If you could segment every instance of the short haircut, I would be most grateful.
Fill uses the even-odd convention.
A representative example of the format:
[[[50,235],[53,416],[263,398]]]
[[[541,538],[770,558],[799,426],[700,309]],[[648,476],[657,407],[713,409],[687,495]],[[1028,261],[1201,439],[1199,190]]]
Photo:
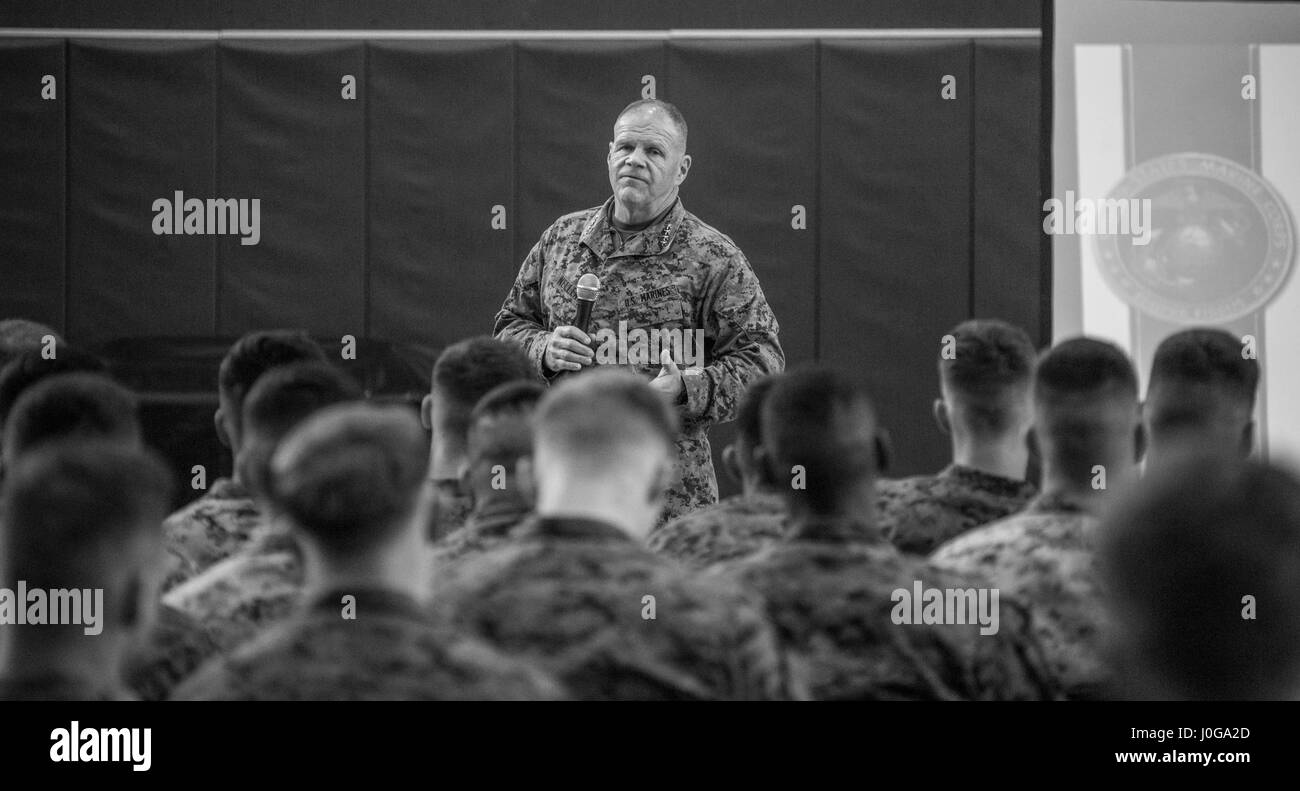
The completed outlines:
[[[1120,640],[1128,659],[1157,682],[1159,697],[1202,699],[1269,699],[1295,694],[1300,682],[1300,513],[1300,484],[1293,475],[1255,461],[1185,456],[1167,468],[1154,472],[1107,516],[1102,532],[1101,566]],[[1245,595],[1253,597],[1258,617],[1244,619]],[[1141,697],[1152,697],[1150,688],[1136,693]]]
[[[1027,334],[1020,328],[998,319],[973,319],[961,323],[949,331],[954,340],[953,354],[947,357],[941,351],[938,366],[940,379],[946,390],[955,396],[970,430],[980,435],[998,435],[1011,428],[1016,395],[1028,393],[1034,367],[1036,352]]]
[[[108,371],[104,361],[91,354],[70,346],[63,345],[56,349],[56,356],[52,359],[45,359],[40,349],[28,349],[21,352],[0,371],[0,428],[5,424],[11,411],[22,392],[44,378],[58,374],[78,372],[102,373]]]
[[[736,420],[737,426],[737,437],[751,449],[762,444],[762,432],[761,419],[763,405],[778,377],[777,375],[767,375],[754,380],[747,387],[739,403]]]
[[[34,321],[18,318],[0,320],[0,369],[22,352],[41,348],[45,335],[53,336],[57,345],[63,345],[63,340],[53,328]]]
[[[324,352],[303,330],[266,330],[247,333],[234,343],[220,364],[218,382],[220,392],[233,402],[235,414],[226,416],[237,426],[241,426],[243,401],[259,377],[272,368],[299,362],[328,362]]]
[[[768,473],[773,481],[789,481],[796,465],[804,469],[804,488],[783,488],[788,498],[805,506],[814,513],[825,514],[835,511],[848,488],[877,473],[876,426],[872,401],[866,390],[835,370],[817,365],[804,365],[790,370],[780,377],[766,398],[762,411],[762,437],[771,464]],[[872,438],[865,441],[861,437],[845,436],[846,420],[855,413],[866,417]]]
[[[257,494],[266,494],[269,461],[277,443],[297,425],[315,412],[334,404],[362,398],[361,388],[352,377],[325,362],[301,362],[270,369],[256,381],[244,399],[243,418],[245,440],[241,465],[241,480]]]
[[[1068,478],[1078,481],[1087,478],[1097,459],[1103,458],[1113,438],[1106,433],[1107,426],[1100,421],[1095,408],[1111,403],[1123,402],[1126,408],[1130,402],[1135,410],[1137,405],[1137,379],[1132,363],[1125,353],[1112,343],[1090,338],[1078,337],[1063,341],[1044,352],[1037,364],[1034,377],[1034,393],[1036,430],[1042,434],[1039,440],[1052,442],[1055,463]]]
[[[683,149],[685,151],[688,134],[688,126],[683,114],[674,104],[660,99],[643,99],[630,102],[617,116],[616,121],[630,112],[644,108],[657,108],[663,111],[673,123],[678,131]]]
[[[531,418],[541,400],[546,395],[546,388],[539,383],[528,381],[508,383],[493,389],[478,402],[471,415],[467,449],[472,464],[504,465],[513,468],[519,458],[532,453]],[[518,422],[503,423],[514,417]]]
[[[108,440],[47,443],[26,453],[7,471],[0,511],[4,539],[0,557],[6,581],[24,580],[29,587],[57,588],[114,588],[143,547],[161,546],[161,523],[170,509],[174,479],[153,451]]]
[[[129,390],[100,374],[82,373],[67,373],[46,378],[25,390],[12,409],[4,436],[3,458],[13,460],[37,445],[56,440],[97,438],[117,440],[129,445],[139,442],[141,433],[137,399]]]
[[[542,400],[534,417],[534,437],[537,445],[553,449],[574,467],[598,471],[607,467],[609,462],[655,444],[673,457],[678,427],[676,415],[661,396],[645,380],[626,370],[597,368],[566,379],[552,388]]]
[[[1258,360],[1243,358],[1241,342],[1225,330],[1208,328],[1192,328],[1169,335],[1157,347],[1152,364],[1148,394],[1161,394],[1168,388],[1169,398],[1160,398],[1152,405],[1156,411],[1148,416],[1153,431],[1182,428],[1204,428],[1224,418],[1224,408],[1234,410],[1247,420],[1254,407],[1260,375]],[[1208,400],[1201,395],[1207,388],[1214,395]]]
[[[427,440],[416,416],[406,407],[347,403],[327,407],[308,418],[282,441],[271,459],[270,499],[328,555],[338,556],[375,547],[399,532],[412,512],[427,470]]]
[[[532,365],[523,350],[517,345],[488,336],[477,336],[456,343],[444,350],[435,363],[432,374],[432,386],[444,398],[444,426],[437,427],[452,434],[455,440],[464,442],[473,408],[489,391],[507,382],[537,380]]]

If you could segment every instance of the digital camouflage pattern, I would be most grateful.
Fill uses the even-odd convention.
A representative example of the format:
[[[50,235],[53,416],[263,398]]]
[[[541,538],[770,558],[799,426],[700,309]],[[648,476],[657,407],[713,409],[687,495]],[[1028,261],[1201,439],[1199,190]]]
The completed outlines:
[[[718,501],[718,493],[707,430],[711,424],[732,419],[747,385],[760,376],[782,372],[786,359],[778,341],[779,325],[747,260],[733,241],[686,210],[679,199],[661,218],[623,242],[609,220],[613,197],[600,206],[563,216],[547,229],[528,255],[496,319],[493,335],[524,347],[540,377],[548,378],[542,362],[550,333],[559,326],[572,324],[576,316],[576,283],[583,273],[598,275],[602,286],[592,311],[589,335],[605,330],[617,333],[623,320],[627,331],[668,329],[704,331],[703,358],[688,368],[680,358],[684,391],[676,407],[684,425],[677,441],[679,478],[669,487],[663,520]],[[627,365],[649,381],[659,373],[660,363],[656,356],[642,365]],[[636,341],[629,338],[629,354]]]
[[[750,495],[734,495],[717,503],[686,514],[656,528],[649,536],[648,545],[652,552],[678,560],[691,569],[701,569],[714,563],[745,557],[784,537],[789,523],[783,501],[778,494],[761,492]]]
[[[877,481],[877,523],[889,540],[902,551],[927,556],[941,544],[971,529],[1008,516],[1024,508],[1037,492],[1030,481],[1007,478],[962,465],[952,464],[937,474]]]
[[[127,650],[123,665],[123,677],[130,690],[142,700],[165,700],[176,686],[194,672],[219,651],[220,646],[209,631],[190,615],[163,603],[158,608],[153,624],[133,640]]]
[[[433,608],[437,616],[486,639],[508,654],[526,656],[557,676],[576,698],[587,700],[663,700],[774,699],[803,696],[801,684],[791,678],[757,600],[730,582],[697,580],[678,564],[655,555],[614,526],[590,520],[533,518],[520,527],[508,543],[468,560],[451,582],[435,585]]]
[[[497,501],[480,502],[471,513],[463,526],[437,542],[431,548],[431,569],[435,579],[440,575],[449,573],[465,559],[482,553],[507,542],[512,531],[531,515],[532,509],[526,505],[512,499],[504,499]]]
[[[380,589],[336,590],[315,597],[302,612],[207,666],[176,691],[175,700],[562,700],[566,693],[554,679],[526,663],[503,656],[482,643],[435,624],[417,602],[404,594]],[[354,597],[354,618],[343,617],[345,596]]]
[[[290,536],[274,535],[238,554],[224,560],[164,595],[162,603],[185,614],[201,626],[224,652],[244,642],[269,626],[290,616],[299,604],[304,584],[304,571],[300,552]]]
[[[472,510],[473,504],[472,497],[462,489],[460,482],[455,479],[428,480],[421,495],[423,518],[428,519],[426,532],[430,541],[438,541],[450,535],[464,526]]]
[[[1004,594],[999,601],[999,632],[983,635],[978,624],[897,624],[893,619],[897,588],[912,593],[917,580],[926,588],[986,588],[982,580],[939,570],[921,559],[904,555],[871,528],[857,523],[828,521],[796,525],[785,540],[771,545],[751,557],[713,567],[706,575],[738,580],[765,597],[768,614],[796,672],[808,678],[812,697],[821,700],[1033,700],[1054,698],[1056,694],[1040,648],[1032,636],[1029,612]]]
[[[1034,610],[1036,629],[1054,673],[1070,698],[1104,697],[1110,682],[1102,656],[1101,636],[1106,626],[1094,550],[1097,538],[1097,521],[1080,507],[1061,497],[1039,496],[1023,512],[965,534],[940,547],[931,557],[936,565],[985,578],[1009,595],[1030,604]]]
[[[167,518],[163,523],[164,546],[171,558],[163,588],[164,592],[198,574],[260,537],[266,529],[260,508],[246,489],[231,479],[222,478],[215,481],[205,494]]]

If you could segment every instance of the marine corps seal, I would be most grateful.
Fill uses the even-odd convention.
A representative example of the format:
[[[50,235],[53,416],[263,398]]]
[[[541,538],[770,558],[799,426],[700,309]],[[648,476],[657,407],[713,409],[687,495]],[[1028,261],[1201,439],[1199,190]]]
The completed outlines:
[[[1280,291],[1291,270],[1295,249],[1294,222],[1280,195],[1261,176],[1229,159],[1202,153],[1174,153],[1149,160],[1135,166],[1111,192],[1110,199],[1148,200],[1151,235],[1148,245],[1135,244],[1131,235],[1112,233],[1095,236],[1101,272],[1109,286],[1122,300],[1148,315],[1177,324],[1223,324],[1261,309]]]

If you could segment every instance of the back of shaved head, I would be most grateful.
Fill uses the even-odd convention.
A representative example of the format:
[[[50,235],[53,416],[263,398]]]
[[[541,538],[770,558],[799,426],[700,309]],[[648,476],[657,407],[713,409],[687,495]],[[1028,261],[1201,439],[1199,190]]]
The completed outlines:
[[[676,416],[659,395],[642,379],[627,371],[595,369],[567,379],[552,389],[540,403],[535,418],[534,433],[538,455],[554,456],[554,462],[596,476],[643,453],[646,448],[656,448],[669,457],[675,456]]]
[[[1034,381],[1035,427],[1044,457],[1059,472],[1075,482],[1088,480],[1095,465],[1104,464],[1135,439],[1138,397],[1137,377],[1131,361],[1115,344],[1081,336],[1061,342],[1044,353],[1037,363]]]
[[[1161,342],[1154,355],[1144,414],[1153,445],[1183,439],[1204,440],[1214,447],[1227,447],[1249,451],[1251,424],[1260,372],[1257,360],[1244,358],[1240,341],[1226,331],[1209,328],[1193,328],[1174,333]]]

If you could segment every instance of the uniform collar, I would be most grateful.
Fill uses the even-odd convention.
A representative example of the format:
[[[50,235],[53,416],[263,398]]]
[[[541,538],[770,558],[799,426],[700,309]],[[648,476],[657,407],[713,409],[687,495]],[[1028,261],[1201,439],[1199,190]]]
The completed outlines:
[[[631,542],[633,538],[616,526],[599,520],[577,517],[539,517],[531,518],[520,531],[521,536],[590,541],[613,542]]]
[[[1058,493],[1044,493],[1039,495],[1027,504],[1024,513],[1033,513],[1088,514],[1089,510],[1085,505],[1064,494]]]
[[[976,490],[1009,496],[1023,496],[1032,495],[1035,490],[1032,484],[1026,480],[1009,478],[980,470],[975,468],[953,463],[941,471],[938,477],[948,479]]]
[[[819,543],[846,544],[878,544],[884,540],[878,528],[866,521],[855,517],[815,517],[802,520],[795,525],[789,536],[789,541],[803,541]]]
[[[658,219],[645,228],[633,234],[622,249],[615,251],[612,235],[614,228],[610,219],[614,199],[612,195],[592,216],[584,227],[579,242],[588,248],[601,260],[630,256],[658,255],[670,249],[685,215],[685,210],[680,198],[675,199],[673,205]]]
[[[346,595],[354,597],[358,619],[368,616],[391,614],[421,617],[422,611],[418,602],[408,594],[374,585],[354,588],[331,588],[313,597],[309,609],[312,613],[327,613],[337,620],[340,612],[340,605]]]

